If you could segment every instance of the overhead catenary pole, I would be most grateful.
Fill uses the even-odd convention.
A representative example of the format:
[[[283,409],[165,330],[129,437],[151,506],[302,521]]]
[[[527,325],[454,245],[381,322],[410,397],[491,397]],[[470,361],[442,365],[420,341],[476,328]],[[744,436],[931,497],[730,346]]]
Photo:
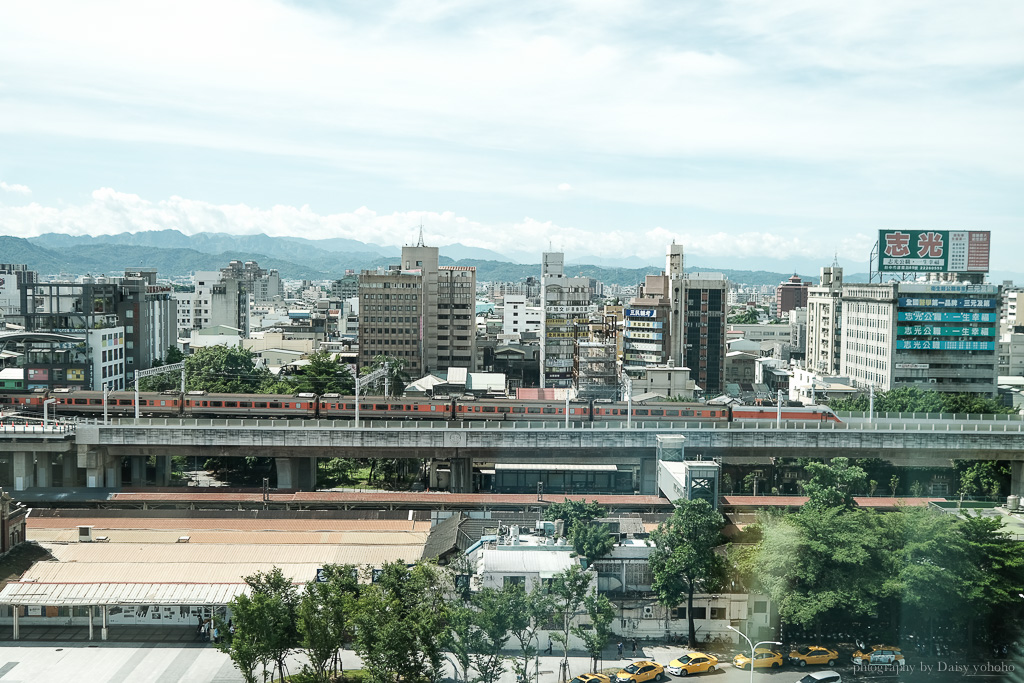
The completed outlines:
[[[104,382],[103,385],[103,424],[108,424],[108,405],[109,383]]]
[[[387,392],[389,386],[387,381],[389,365],[385,361],[381,367],[374,371],[355,379],[355,427],[360,428],[360,395],[359,391],[362,386],[378,380],[382,378],[385,379],[385,391]]]
[[[623,369],[623,384],[626,392],[627,400],[627,428],[631,428],[632,422],[632,378]]]
[[[181,371],[181,392],[184,396],[185,388],[185,362],[159,366],[143,370],[134,371],[135,412],[135,418],[139,420],[140,414],[139,387],[139,381],[141,378],[170,372]]]
[[[777,428],[781,429],[782,411],[782,390],[780,389],[777,394]]]
[[[869,424],[873,423],[873,419],[874,391],[874,385],[873,383],[869,385],[869,413],[868,420]]]

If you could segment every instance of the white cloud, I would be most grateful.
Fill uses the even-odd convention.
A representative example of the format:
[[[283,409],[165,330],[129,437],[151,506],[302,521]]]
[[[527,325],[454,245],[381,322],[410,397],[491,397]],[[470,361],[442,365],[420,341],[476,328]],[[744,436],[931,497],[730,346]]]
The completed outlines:
[[[572,187],[569,183],[564,183],[564,182],[559,184],[557,189],[562,192],[569,191],[573,188]]]
[[[0,181],[0,190],[11,193],[25,195],[31,194],[31,190],[28,186],[20,184],[10,184],[4,181]]]

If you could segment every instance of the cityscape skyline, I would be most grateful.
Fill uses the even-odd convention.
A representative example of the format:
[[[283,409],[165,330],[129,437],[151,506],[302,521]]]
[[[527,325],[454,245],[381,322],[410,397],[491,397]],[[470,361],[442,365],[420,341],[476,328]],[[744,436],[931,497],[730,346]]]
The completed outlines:
[[[413,242],[422,222],[427,244],[480,246],[528,263],[546,248],[607,259],[633,257],[657,265],[671,240],[686,245],[688,262],[790,270],[830,264],[837,253],[846,267],[865,262],[879,228],[991,230],[995,244],[992,270],[1012,270],[1024,237],[1019,236],[1021,148],[1018,38],[1024,11],[1009,4],[971,9],[909,2],[833,7],[801,2],[704,5],[673,9],[651,4],[497,8],[473,2],[331,6],[266,2],[178,5],[172,10],[109,2],[83,7],[71,2],[13,7],[0,30],[0,63],[4,64],[0,221],[6,234],[26,237],[46,232],[93,234],[159,229],[354,238],[394,247]]]

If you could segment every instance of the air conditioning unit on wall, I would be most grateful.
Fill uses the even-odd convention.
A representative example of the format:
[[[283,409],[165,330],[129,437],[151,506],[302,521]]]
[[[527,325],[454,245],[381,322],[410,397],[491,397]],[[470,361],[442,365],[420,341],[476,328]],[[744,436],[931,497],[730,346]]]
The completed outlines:
[[[643,606],[643,617],[649,619],[654,617],[654,606],[650,605]]]

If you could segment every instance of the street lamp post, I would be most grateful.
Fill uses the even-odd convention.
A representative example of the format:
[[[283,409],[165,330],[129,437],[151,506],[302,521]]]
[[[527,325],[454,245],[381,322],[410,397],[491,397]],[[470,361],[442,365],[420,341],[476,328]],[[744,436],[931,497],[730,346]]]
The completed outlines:
[[[749,665],[750,669],[750,681],[753,683],[754,665],[754,658],[756,647],[765,644],[771,644],[782,645],[782,643],[778,641],[760,641],[756,643],[752,643],[748,637],[736,628],[730,625],[726,627],[737,633],[747,641],[751,648],[751,652]]]

